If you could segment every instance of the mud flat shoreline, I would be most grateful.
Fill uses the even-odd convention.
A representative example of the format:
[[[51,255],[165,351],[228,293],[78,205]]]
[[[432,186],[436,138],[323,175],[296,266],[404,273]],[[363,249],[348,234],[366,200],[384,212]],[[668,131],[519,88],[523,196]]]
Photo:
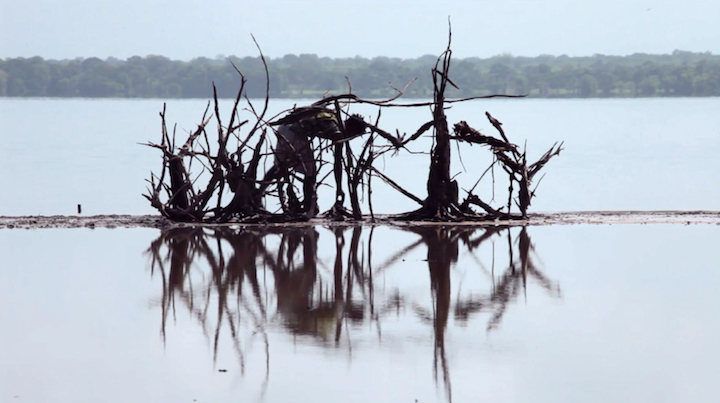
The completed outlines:
[[[390,216],[376,215],[373,223],[368,216],[364,221],[333,221],[321,218],[315,218],[306,222],[284,223],[246,223],[208,224],[180,223],[169,221],[158,215],[125,215],[67,216],[0,216],[0,229],[91,228],[151,228],[166,229],[197,226],[210,227],[231,226],[254,227],[290,227],[310,225],[369,225],[410,226],[421,225],[436,226],[440,225],[449,226],[521,226],[595,224],[701,224],[720,225],[720,211],[583,211],[579,212],[542,213],[530,214],[528,219],[507,221],[498,220],[488,221],[435,222],[429,221],[400,221]]]

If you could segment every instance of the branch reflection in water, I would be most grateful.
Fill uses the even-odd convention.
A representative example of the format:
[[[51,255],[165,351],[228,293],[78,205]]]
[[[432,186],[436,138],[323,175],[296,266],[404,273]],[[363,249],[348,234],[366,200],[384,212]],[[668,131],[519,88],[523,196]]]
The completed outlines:
[[[351,329],[364,324],[374,328],[378,344],[383,344],[382,322],[384,318],[410,313],[432,329],[434,343],[434,373],[436,385],[439,377],[447,400],[452,401],[450,367],[445,350],[445,336],[451,312],[456,324],[462,325],[483,313],[487,314],[487,332],[497,329],[511,304],[526,293],[530,277],[552,297],[561,298],[560,286],[543,274],[536,263],[537,257],[526,228],[443,226],[425,226],[384,229],[384,236],[377,236],[375,227],[350,226],[316,227],[181,228],[164,232],[152,243],[147,252],[151,261],[151,274],[162,278],[162,295],[158,303],[161,309],[161,335],[165,342],[169,315],[175,316],[177,309],[186,309],[200,326],[212,347],[213,362],[217,363],[221,332],[227,332],[236,356],[241,374],[245,373],[245,354],[259,339],[265,350],[265,388],[270,372],[270,347],[267,332],[278,331],[292,334],[295,339],[333,348],[347,348],[351,360],[353,344],[350,340]],[[417,270],[417,261],[425,261],[429,270],[430,292],[419,298],[411,287],[406,290],[401,280],[395,287],[386,287],[386,276],[398,267],[410,265]],[[464,284],[464,275],[458,275],[458,260],[461,254],[470,256],[471,265],[464,264],[463,270],[483,273],[486,279],[482,284]],[[373,256],[373,249],[386,252],[381,263]],[[398,239],[409,239],[408,245],[392,250]],[[483,261],[489,253],[479,253],[481,247],[490,252],[490,269]],[[414,269],[412,277],[426,276]],[[459,285],[452,289],[450,281],[458,281]]]

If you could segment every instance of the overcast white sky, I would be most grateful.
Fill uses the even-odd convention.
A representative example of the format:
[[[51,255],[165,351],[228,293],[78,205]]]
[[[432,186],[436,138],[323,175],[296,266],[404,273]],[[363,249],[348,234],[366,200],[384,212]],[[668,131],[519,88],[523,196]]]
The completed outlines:
[[[544,54],[577,56],[596,54],[669,53],[676,49],[720,53],[720,0],[480,0],[436,1],[346,0],[320,1],[276,0],[64,0],[4,0],[0,12],[0,58],[40,56],[49,60],[80,57],[121,58],[154,54],[185,60],[200,56],[213,57],[219,55],[256,56],[250,33],[254,34],[267,56],[279,57],[289,53],[313,53],[322,57],[385,56],[412,58],[427,54],[437,55],[444,49],[447,39],[447,16],[451,17],[453,29],[453,48],[455,57],[487,57],[503,53],[525,56]]]

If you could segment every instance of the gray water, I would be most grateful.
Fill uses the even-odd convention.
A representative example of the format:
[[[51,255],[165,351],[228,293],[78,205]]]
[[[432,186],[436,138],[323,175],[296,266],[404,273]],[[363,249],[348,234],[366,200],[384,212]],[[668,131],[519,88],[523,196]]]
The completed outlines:
[[[153,229],[0,230],[0,253],[3,257],[0,287],[0,402],[41,402],[311,402],[457,402],[491,400],[498,402],[606,402],[610,401],[715,402],[719,400],[720,350],[716,339],[720,331],[720,277],[715,250],[720,234],[718,225],[655,225],[594,226],[590,225],[484,229],[304,228],[270,233],[251,230],[179,230],[162,234]]]
[[[244,230],[63,229],[37,230],[0,229],[0,402],[368,402],[460,402],[492,399],[497,402],[720,401],[720,349],[716,341],[720,330],[720,273],[715,250],[720,240],[720,225],[588,225],[493,229],[306,228],[272,233]],[[471,102],[448,110],[450,124],[463,119],[488,134],[495,134],[482,115],[486,110],[502,121],[512,142],[526,143],[531,161],[560,139],[567,149],[549,164],[531,211],[719,209],[720,99],[634,99],[630,100],[518,100]],[[0,215],[73,214],[80,203],[84,214],[154,214],[141,194],[150,171],[160,169],[158,152],[136,143],[160,140],[159,100],[0,100]],[[402,153],[381,162],[385,173],[422,198],[428,165],[427,155]],[[490,162],[486,151],[462,145],[452,164],[462,188],[469,188]],[[167,120],[178,123],[178,133],[194,129],[206,105],[200,101],[171,101]],[[412,133],[429,118],[429,110],[383,111],[381,127]],[[375,212],[393,213],[414,209],[415,204],[390,189],[375,184]],[[479,186],[482,199],[492,199],[493,183],[486,178]],[[291,100],[271,104],[273,113],[293,105]],[[428,150],[429,138],[410,146],[413,151]],[[505,198],[498,174],[496,204]],[[376,110],[355,108],[369,117]]]
[[[537,212],[599,210],[717,210],[720,197],[720,117],[720,98],[694,99],[495,100],[475,101],[455,105],[447,112],[450,125],[462,120],[490,135],[497,135],[484,116],[486,110],[502,121],[510,140],[522,145],[526,140],[529,158],[535,160],[557,141],[565,141],[565,152],[548,164],[531,210]],[[84,214],[150,214],[155,212],[142,196],[151,171],[160,172],[161,157],[158,151],[138,144],[150,141],[159,142],[161,100],[4,99],[0,100],[0,215],[36,215],[75,214],[77,204],[82,204]],[[419,197],[424,198],[429,156],[403,152],[395,157],[386,156],[378,166],[389,176]],[[469,189],[491,162],[489,152],[477,146],[461,145],[459,149],[453,147],[454,159],[452,169],[462,188]],[[177,123],[178,142],[200,122],[206,103],[200,100],[170,100],[168,104],[168,124]],[[380,126],[391,132],[412,133],[431,117],[429,109],[399,109],[383,111]],[[374,184],[375,212],[396,213],[417,208],[415,203],[376,180]],[[506,185],[498,171],[495,189],[488,174],[475,191],[485,200],[496,206],[504,205]],[[281,100],[270,104],[271,115],[290,107],[307,101]],[[431,139],[426,138],[409,146],[412,151],[428,151]],[[330,188],[322,188],[330,197],[321,197],[322,209],[329,208],[334,200]],[[378,116],[374,108],[353,108],[368,117]],[[226,123],[231,103],[225,100],[220,107]]]

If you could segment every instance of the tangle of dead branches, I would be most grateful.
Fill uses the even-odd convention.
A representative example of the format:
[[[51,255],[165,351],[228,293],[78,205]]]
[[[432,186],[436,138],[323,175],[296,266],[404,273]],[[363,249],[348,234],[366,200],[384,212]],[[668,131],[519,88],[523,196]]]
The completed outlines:
[[[563,143],[556,143],[536,162],[528,163],[526,150],[521,150],[507,138],[500,122],[486,111],[486,117],[499,134],[499,138],[483,134],[464,121],[455,124],[451,134],[445,113],[448,104],[483,98],[519,96],[493,95],[460,99],[444,99],[448,86],[457,87],[450,78],[452,56],[450,31],[448,44],[431,71],[434,85],[433,100],[428,102],[396,103],[412,81],[390,98],[383,100],[363,99],[352,93],[328,96],[305,107],[297,107],[267,119],[270,78],[264,56],[257,46],[265,68],[266,94],[260,111],[245,94],[246,77],[233,65],[240,78],[240,87],[227,120],[222,120],[215,87],[213,100],[208,105],[197,128],[181,143],[176,142],[176,130],[168,131],[165,106],[160,114],[162,126],[161,142],[145,144],[162,151],[162,167],[159,175],[151,173],[145,198],[167,219],[183,222],[282,222],[305,221],[319,213],[316,189],[330,180],[334,180],[335,202],[324,216],[334,220],[363,220],[361,199],[367,200],[373,218],[371,177],[377,177],[421,206],[417,210],[399,215],[398,219],[446,221],[510,219],[526,219],[537,185],[532,188],[534,178],[549,161],[561,152]],[[509,177],[507,205],[495,208],[473,193],[474,186],[460,202],[458,182],[450,177],[451,141],[487,146],[493,154],[493,165],[498,164]],[[390,151],[403,152],[408,144],[430,131],[433,139],[427,183],[427,196],[423,198],[412,194],[374,165],[380,156]],[[380,116],[384,108],[430,107],[433,117],[407,138],[397,130],[395,135],[380,127]],[[373,123],[349,112],[349,105],[366,104],[378,107],[378,117]],[[329,117],[337,125],[332,136],[312,128],[318,116]],[[240,104],[243,100],[252,117],[242,121]],[[211,121],[216,123],[217,137],[209,135]],[[290,140],[287,136],[287,127],[299,127]],[[332,175],[318,175],[321,169],[329,167]],[[260,173],[260,166],[273,165],[269,171]],[[271,200],[278,206],[274,212],[269,207]],[[470,206],[480,207],[482,212],[476,213]],[[512,213],[514,204],[520,213]],[[246,134],[240,131],[248,127]]]

